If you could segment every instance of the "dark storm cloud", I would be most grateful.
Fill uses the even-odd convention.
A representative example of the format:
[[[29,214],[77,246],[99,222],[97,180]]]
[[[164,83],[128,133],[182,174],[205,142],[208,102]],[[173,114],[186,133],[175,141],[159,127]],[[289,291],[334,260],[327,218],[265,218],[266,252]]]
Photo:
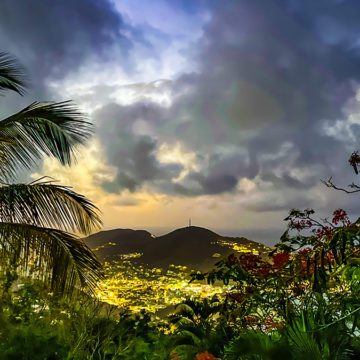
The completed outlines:
[[[171,178],[177,177],[182,169],[178,164],[163,164],[159,162],[156,156],[157,144],[157,140],[149,135],[137,133],[134,127],[137,120],[146,123],[150,119],[154,122],[160,122],[164,120],[160,107],[150,103],[148,104],[142,103],[129,106],[122,106],[111,103],[95,113],[94,118],[95,124],[98,125],[98,135],[101,141],[104,146],[107,157],[111,165],[115,167],[117,171],[116,179],[112,182],[103,184],[103,188],[108,191],[116,193],[124,189],[135,191],[142,185],[147,182],[157,182],[160,188],[163,182],[170,182]]]
[[[178,138],[178,134],[168,120],[173,116],[171,109],[168,111],[160,106],[150,102],[139,102],[132,105],[124,106],[112,103],[105,106],[94,114],[93,119],[98,128],[97,133],[104,147],[109,163],[117,169],[117,175],[114,181],[102,184],[105,191],[116,192],[126,189],[133,191],[137,190],[143,183],[151,183],[161,191],[170,194],[178,194],[188,196],[196,196],[205,194],[212,195],[234,190],[238,180],[232,173],[245,174],[247,169],[252,167],[241,154],[234,154],[230,156],[225,156],[220,153],[212,153],[208,161],[209,165],[206,173],[191,171],[181,183],[174,183],[170,180],[178,177],[183,167],[177,163],[163,164],[158,160],[155,153],[158,149],[158,136],[168,141],[171,137],[175,142]],[[136,129],[139,122],[161,130],[157,130],[152,134],[139,133]],[[197,159],[203,161],[201,154]]]
[[[234,190],[238,182],[237,178],[231,175],[225,174],[220,175],[216,176],[212,175],[205,176],[198,172],[191,172],[182,183],[176,183],[169,187],[165,188],[166,191],[170,193],[187,196],[212,195],[220,194],[225,192],[229,192]]]
[[[251,168],[252,166],[242,154],[237,153],[229,155],[225,155],[218,153],[213,153],[208,160],[208,165],[205,171],[192,171],[183,179],[181,183],[177,183],[170,187],[168,191],[172,193],[188,196],[213,195],[235,191],[238,181],[238,177],[244,176],[249,170],[251,173]]]
[[[234,176],[226,174],[221,174],[214,176],[210,176],[206,177],[199,173],[195,173],[190,175],[193,179],[197,181],[201,184],[204,194],[217,194],[233,190],[237,183],[237,178]]]
[[[258,175],[285,187],[303,189],[310,188],[316,184],[316,180],[337,172],[351,175],[345,171],[348,150],[343,142],[326,135],[321,126],[324,119],[333,124],[335,120],[344,119],[343,107],[355,94],[354,81],[359,81],[360,51],[357,35],[360,31],[360,8],[356,1],[275,1],[241,0],[218,3],[213,14],[213,18],[205,29],[198,56],[201,73],[178,80],[190,84],[193,90],[189,96],[181,99],[181,107],[188,109],[194,120],[188,123],[187,133],[196,134],[201,140],[195,140],[195,135],[189,139],[197,146],[207,139],[219,145],[235,145],[248,151],[249,166],[233,170],[232,176],[253,178]],[[316,173],[302,182],[290,174],[292,167],[302,171],[316,164]],[[269,178],[269,172],[284,164],[294,152],[295,158],[280,177],[273,174]],[[293,146],[285,154],[276,156],[280,143],[289,142]],[[275,155],[271,160],[265,159],[263,155]],[[197,129],[205,129],[202,133]]]
[[[278,197],[270,196],[264,196],[264,198],[259,201],[255,201],[247,206],[246,209],[257,212],[271,212],[280,211],[286,214],[291,209],[295,208],[299,209],[310,208],[315,207],[319,205],[313,197],[307,196],[302,195],[300,196],[282,196],[284,197],[276,196]]]
[[[314,176],[309,178],[304,181],[301,181],[290,174],[289,173],[285,173],[280,176],[276,175],[273,173],[263,173],[260,177],[261,181],[270,182],[277,188],[292,188],[300,190],[302,189],[305,190],[319,183],[319,179]]]
[[[122,57],[120,61],[126,66],[126,56],[132,44],[123,33],[132,31],[124,22],[120,14],[116,12],[110,1],[106,0],[0,0],[0,36],[1,50],[9,53],[21,63],[27,76],[30,87],[28,94],[21,98],[16,94],[7,95],[2,101],[0,115],[4,117],[17,111],[34,101],[59,100],[59,94],[55,97],[48,86],[50,80],[59,79],[78,69],[85,64],[89,57],[105,62],[111,54],[112,45],[118,48],[117,54]],[[29,174],[24,174],[25,179]]]
[[[336,139],[324,131],[324,123],[334,126],[337,120],[342,127],[346,122],[345,106],[353,101],[360,78],[360,44],[358,37],[360,30],[360,7],[357,0],[286,0],[232,0],[213,3],[211,19],[204,29],[204,34],[196,46],[197,73],[185,74],[175,81],[173,87],[174,92],[180,94],[169,109],[157,108],[155,112],[147,117],[147,122],[156,134],[156,141],[180,141],[196,153],[213,161],[204,161],[200,171],[188,175],[181,183],[161,187],[165,191],[190,196],[235,191],[237,180],[245,177],[260,182],[270,182],[277,191],[284,187],[282,202],[272,207],[267,204],[257,204],[255,211],[272,211],[289,207],[293,201],[286,190],[298,191],[299,199],[323,179],[332,176],[337,176],[350,183],[353,176],[347,167],[348,151],[357,144],[350,138]],[[136,119],[136,113],[131,106],[134,118],[128,116],[119,121],[123,125]],[[357,134],[358,125],[351,125],[350,130]],[[358,104],[352,104],[353,111],[358,111]],[[108,127],[106,118],[100,127]],[[290,146],[281,149],[286,142]],[[144,106],[138,103],[138,110]]]
[[[110,1],[106,0],[63,0],[59,1],[45,0],[1,0],[0,5],[0,37],[3,51],[7,51],[18,57],[35,79],[33,79],[35,84],[43,81],[46,76],[60,77],[69,71],[74,71],[89,56],[106,56],[106,49],[116,42],[122,46],[124,56],[130,44],[123,34],[126,27],[120,15],[115,10]]]
[[[359,50],[354,41],[354,31],[360,30],[360,26],[355,29],[347,24],[347,14],[351,9],[358,8],[354,1],[341,2],[335,1],[302,1],[300,5],[293,1],[242,1],[219,2],[213,19],[205,30],[203,45],[199,52],[199,61],[202,67],[193,94],[196,98],[187,99],[191,109],[200,108],[198,121],[225,133],[230,129],[236,132],[252,129],[286,126],[283,135],[294,137],[300,129],[314,131],[320,119],[334,119],[341,116],[341,107],[355,93],[350,81],[358,78],[360,61]],[[320,21],[325,15],[342,25],[350,36],[333,43],[326,41],[318,30]],[[348,11],[340,11],[342,7],[348,8]]]

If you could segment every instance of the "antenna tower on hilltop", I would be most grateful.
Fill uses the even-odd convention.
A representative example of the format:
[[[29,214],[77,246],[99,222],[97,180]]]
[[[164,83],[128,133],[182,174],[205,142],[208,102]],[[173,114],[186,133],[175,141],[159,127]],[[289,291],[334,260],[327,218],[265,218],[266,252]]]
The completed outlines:
[[[191,227],[191,218],[189,218],[189,227]]]

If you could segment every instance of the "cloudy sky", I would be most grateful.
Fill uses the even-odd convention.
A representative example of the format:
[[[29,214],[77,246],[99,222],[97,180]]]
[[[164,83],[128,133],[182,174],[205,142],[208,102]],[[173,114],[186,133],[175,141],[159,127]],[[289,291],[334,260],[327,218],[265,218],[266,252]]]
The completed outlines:
[[[27,70],[32,86],[28,95],[22,99],[12,95],[2,99],[1,114],[5,115],[26,105],[33,100],[74,100],[96,126],[96,136],[80,154],[78,164],[72,168],[62,168],[53,159],[47,159],[28,177],[35,178],[46,173],[91,198],[102,209],[105,228],[124,227],[153,229],[158,232],[186,225],[190,216],[195,225],[251,237],[258,240],[275,239],[285,229],[283,219],[291,208],[315,208],[323,217],[342,206],[356,217],[360,209],[358,198],[326,189],[319,180],[332,176],[338,184],[346,185],[355,180],[347,162],[350,153],[357,148],[360,128],[360,7],[357,0],[81,0],[1,0],[0,5],[0,39],[2,49],[17,57]]]

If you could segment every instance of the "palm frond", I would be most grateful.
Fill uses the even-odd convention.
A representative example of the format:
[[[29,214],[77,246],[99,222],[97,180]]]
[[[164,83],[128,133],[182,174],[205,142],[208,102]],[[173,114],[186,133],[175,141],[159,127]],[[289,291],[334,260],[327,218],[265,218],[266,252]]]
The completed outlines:
[[[45,155],[48,156],[53,156],[59,160],[62,165],[71,165],[75,158],[77,145],[84,144],[92,134],[92,124],[86,121],[84,115],[75,107],[71,101],[54,103],[52,102],[43,103],[35,102],[19,112],[1,121],[0,122],[0,139],[7,139],[7,141],[0,141],[0,155],[2,176],[8,178],[14,176],[17,170],[21,167],[29,168]]]
[[[4,52],[0,52],[0,93],[5,90],[9,90],[14,91],[21,95],[25,94],[26,83],[25,78],[22,67],[18,63],[17,61]]]
[[[87,234],[101,225],[98,210],[89,200],[73,191],[68,187],[55,185],[50,181],[38,181],[28,184],[9,185],[3,182],[14,178],[20,168],[29,168],[44,156],[53,156],[60,161],[62,165],[71,165],[78,145],[84,144],[92,134],[92,124],[87,122],[83,114],[69,101],[63,102],[36,102],[0,122],[0,272],[5,272],[11,269],[24,276],[36,277],[43,281],[58,293],[72,293],[75,288],[81,289],[94,290],[101,275],[101,265],[89,248],[76,237],[62,230],[71,230]],[[23,95],[25,88],[25,83],[22,70],[18,63],[8,55],[0,52],[0,91],[11,90]]]
[[[228,360],[257,359],[261,360],[264,359],[291,359],[291,350],[287,342],[277,334],[268,334],[258,331],[247,331],[230,341],[224,349],[224,359]]]
[[[58,294],[72,294],[75,289],[86,290],[93,294],[98,285],[98,282],[102,275],[101,270],[101,265],[94,254],[91,251],[80,239],[68,233],[58,230],[38,227],[33,225],[12,223],[0,222],[0,254],[1,258],[0,267],[0,271],[4,272],[10,269],[16,270],[20,276],[33,276],[44,282],[53,291]]]
[[[188,304],[184,303],[180,303],[175,306],[176,312],[176,314],[184,315],[186,316],[193,317],[195,314],[195,312],[193,308]]]
[[[0,187],[0,220],[6,222],[25,223],[43,227],[48,227],[89,234],[93,231],[99,229],[102,224],[97,207],[85,197],[71,190],[70,187],[58,185],[43,180],[42,182],[34,182],[30,184],[14,184]]]
[[[289,340],[292,346],[293,352],[296,359],[308,359],[321,360],[322,358],[321,350],[319,345],[316,341],[313,335],[313,328],[307,323],[313,319],[305,317],[307,316],[303,313],[301,317],[293,321],[289,327],[287,332]]]

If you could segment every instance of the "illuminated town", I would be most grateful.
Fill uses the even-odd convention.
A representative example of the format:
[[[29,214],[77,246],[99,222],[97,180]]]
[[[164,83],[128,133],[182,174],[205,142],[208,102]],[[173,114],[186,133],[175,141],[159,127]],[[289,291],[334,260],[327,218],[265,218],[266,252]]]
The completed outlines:
[[[190,273],[196,271],[185,266],[171,264],[167,269],[163,269],[154,267],[150,268],[136,262],[142,255],[141,253],[130,253],[128,254],[119,254],[118,260],[104,263],[105,277],[101,284],[101,289],[98,293],[98,296],[101,301],[137,312],[143,309],[150,312],[155,313],[179,303],[187,298],[198,298],[211,297],[217,294],[221,294],[228,290],[230,286],[224,286],[219,284],[210,286],[205,283],[195,281],[190,283]],[[222,238],[216,241],[219,245],[228,247],[239,253],[250,252],[258,254],[259,250],[236,242]],[[214,264],[219,260],[220,254],[213,254]],[[112,242],[95,249],[99,250],[105,246],[113,246]]]
[[[220,294],[224,291],[224,287],[220,286],[211,286],[197,282],[189,283],[191,271],[184,266],[171,265],[168,270],[157,268],[147,268],[130,260],[121,260],[104,264],[105,272],[105,279],[101,285],[101,290],[98,295],[100,300],[122,308],[126,308],[136,312],[144,309],[150,312],[154,313],[171,305],[176,305],[186,298],[191,297],[199,298],[210,297],[216,294]],[[132,253],[125,256],[131,257]]]

